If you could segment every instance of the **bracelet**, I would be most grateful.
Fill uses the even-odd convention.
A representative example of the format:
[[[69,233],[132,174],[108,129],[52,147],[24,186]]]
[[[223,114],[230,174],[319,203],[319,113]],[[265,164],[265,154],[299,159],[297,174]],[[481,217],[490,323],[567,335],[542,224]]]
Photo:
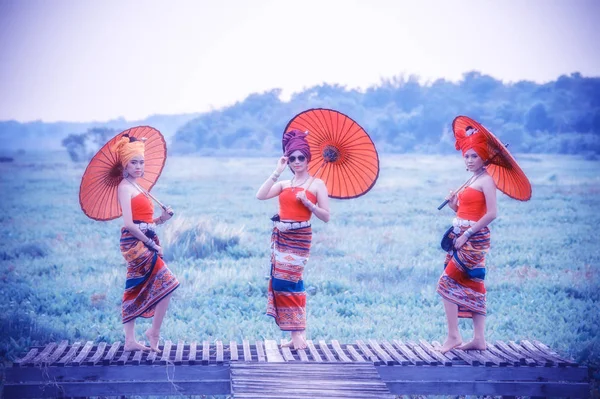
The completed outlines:
[[[148,238],[148,239],[145,243],[146,246],[152,246],[153,243],[154,245],[154,241],[150,238]]]
[[[465,234],[467,238],[471,237],[474,233],[472,229],[473,228],[469,228],[465,231],[464,235]]]
[[[310,202],[309,203],[311,204],[309,208],[311,212],[315,213],[313,212],[317,209],[317,205]]]
[[[278,176],[274,174],[273,175],[272,174],[270,178],[273,182],[277,182],[279,176]]]

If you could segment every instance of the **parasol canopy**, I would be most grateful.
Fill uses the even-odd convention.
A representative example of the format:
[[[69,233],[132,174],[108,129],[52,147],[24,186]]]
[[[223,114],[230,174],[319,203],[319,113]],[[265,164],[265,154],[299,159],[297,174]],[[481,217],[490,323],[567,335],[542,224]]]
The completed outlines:
[[[158,179],[166,161],[166,143],[164,138],[158,130],[148,126],[139,126],[121,132],[106,143],[90,161],[82,177],[80,188],[79,199],[82,210],[90,218],[100,221],[107,221],[120,217],[122,212],[117,195],[118,184],[123,180],[123,169],[118,156],[112,149],[117,141],[125,134],[138,139],[145,138],[144,165],[144,175],[137,179],[137,183],[146,191],[150,191]]]
[[[331,109],[318,108],[304,111],[292,118],[284,130],[284,134],[292,130],[308,131],[307,140],[310,147],[312,158],[308,166],[308,170],[310,174],[323,180],[327,186],[329,197],[340,199],[355,198],[365,194],[374,186],[379,174],[379,157],[373,142],[365,130],[357,123],[345,114]]]
[[[474,134],[481,134],[485,136],[485,140],[490,158],[485,164],[487,172],[493,179],[498,189],[510,197],[517,200],[526,201],[531,198],[532,190],[531,185],[527,177],[510,153],[505,145],[493,134],[486,128],[475,120],[465,116],[459,116],[454,119],[452,126],[455,138],[459,139],[467,135],[466,131],[467,127],[471,127],[475,129]]]

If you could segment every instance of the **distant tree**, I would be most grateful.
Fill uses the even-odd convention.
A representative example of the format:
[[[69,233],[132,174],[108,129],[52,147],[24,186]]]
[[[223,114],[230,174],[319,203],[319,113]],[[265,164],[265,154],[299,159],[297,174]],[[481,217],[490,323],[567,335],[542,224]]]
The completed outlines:
[[[118,130],[107,128],[90,128],[85,133],[77,134],[71,134],[62,140],[62,144],[67,150],[72,161],[75,162],[80,162],[89,161],[100,148],[111,138],[118,133]]]
[[[529,110],[525,118],[525,125],[526,129],[530,132],[544,131],[548,131],[552,130],[554,124],[551,118],[549,117],[545,107],[543,103],[537,103]]]

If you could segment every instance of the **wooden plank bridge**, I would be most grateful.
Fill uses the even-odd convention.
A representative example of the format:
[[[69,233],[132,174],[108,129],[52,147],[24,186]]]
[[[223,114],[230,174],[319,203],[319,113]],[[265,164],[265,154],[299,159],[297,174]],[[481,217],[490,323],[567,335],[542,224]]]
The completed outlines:
[[[560,355],[541,342],[528,340],[488,343],[487,351],[464,351],[456,349],[442,355],[437,349],[441,346],[438,342],[395,340],[358,340],[354,343],[342,344],[335,340],[308,341],[308,349],[295,351],[280,347],[275,340],[194,342],[189,343],[165,341],[161,352],[124,352],[122,343],[54,342],[42,347],[33,347],[5,371],[4,398],[78,397],[132,395],[227,395],[236,398],[393,398],[397,395],[473,395],[590,397],[589,370]]]

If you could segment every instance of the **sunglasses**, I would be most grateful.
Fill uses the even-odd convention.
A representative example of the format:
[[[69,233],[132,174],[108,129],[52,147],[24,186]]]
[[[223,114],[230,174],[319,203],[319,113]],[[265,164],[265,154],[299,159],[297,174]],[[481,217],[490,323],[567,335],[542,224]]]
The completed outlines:
[[[304,162],[306,159],[307,158],[303,155],[301,155],[297,157],[293,156],[290,156],[288,159],[289,163],[292,163],[296,161],[297,158],[299,162]]]

